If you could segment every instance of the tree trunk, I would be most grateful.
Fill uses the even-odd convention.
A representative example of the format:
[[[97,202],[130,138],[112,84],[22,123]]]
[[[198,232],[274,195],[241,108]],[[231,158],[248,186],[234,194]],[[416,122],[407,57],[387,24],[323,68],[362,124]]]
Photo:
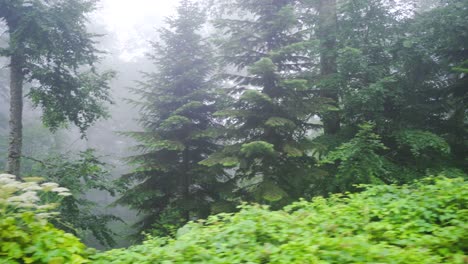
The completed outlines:
[[[191,182],[190,171],[189,160],[190,158],[188,146],[187,145],[185,149],[183,152],[183,165],[184,171],[181,173],[183,173],[182,186],[183,190],[182,191],[183,202],[184,204],[183,208],[182,217],[184,218],[185,222],[189,222],[190,220],[190,210],[188,205],[187,204],[188,201],[190,201],[190,186]]]
[[[23,67],[23,60],[21,55],[15,53],[11,56],[10,71],[10,116],[9,127],[10,131],[9,136],[9,144],[7,168],[7,172],[11,174],[16,175],[19,180],[20,178],[20,171],[22,143],[22,125],[23,103],[23,78],[24,78],[22,69]]]
[[[338,108],[339,106],[339,87],[331,87],[328,83],[336,83],[326,81],[327,79],[334,78],[337,72],[337,11],[336,0],[320,0],[318,9],[319,13],[318,32],[318,36],[320,40],[320,50],[321,54],[320,59],[320,73],[322,78],[325,82],[321,95],[326,98],[331,99],[334,106]],[[331,111],[324,114],[322,120],[323,120],[324,130],[325,134],[335,134],[339,132],[341,120],[338,111]]]

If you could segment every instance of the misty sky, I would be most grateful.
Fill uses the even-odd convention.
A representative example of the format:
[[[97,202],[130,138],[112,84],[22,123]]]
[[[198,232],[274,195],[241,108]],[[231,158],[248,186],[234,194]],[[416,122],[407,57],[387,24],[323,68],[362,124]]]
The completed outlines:
[[[176,0],[103,0],[98,4],[99,8],[95,16],[97,22],[105,25],[106,29],[116,35],[118,42],[116,47],[120,52],[119,57],[124,60],[127,60],[144,55],[146,50],[148,41],[154,39],[156,35],[155,28],[162,25],[165,17],[174,14],[178,1]]]

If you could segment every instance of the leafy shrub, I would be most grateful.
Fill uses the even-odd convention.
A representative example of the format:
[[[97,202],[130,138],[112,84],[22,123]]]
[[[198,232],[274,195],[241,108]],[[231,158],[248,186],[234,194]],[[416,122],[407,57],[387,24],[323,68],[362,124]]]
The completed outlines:
[[[414,184],[400,187],[388,185],[368,187],[363,193],[334,195],[329,198],[315,198],[312,202],[302,201],[293,204],[280,211],[271,211],[266,206],[244,205],[239,213],[214,215],[207,220],[189,224],[179,230],[176,238],[149,238],[141,245],[99,253],[93,256],[77,238],[53,227],[47,220],[55,215],[56,204],[42,204],[40,196],[46,192],[45,198],[52,195],[69,196],[68,190],[53,183],[38,184],[35,179],[25,182],[17,182],[12,175],[0,175],[0,263],[115,263],[120,264],[143,263],[432,263],[466,263],[468,247],[468,184],[461,178],[432,177]]]
[[[356,136],[348,142],[344,143],[331,152],[321,160],[322,164],[338,164],[335,182],[341,192],[348,190],[355,190],[354,184],[378,184],[386,182],[383,177],[388,173],[385,168],[386,160],[379,152],[388,148],[382,143],[379,135],[373,132],[375,125],[370,123],[365,123],[360,125],[360,129]]]
[[[70,195],[68,189],[60,187],[54,183],[45,183],[39,184],[40,179],[25,179],[26,182],[18,182],[13,175],[1,174],[0,177],[0,263],[4,264],[15,263],[42,263],[55,264],[70,263],[77,264],[90,262],[86,259],[86,248],[77,238],[53,227],[47,220],[58,213],[54,211],[58,204],[44,203],[40,196],[45,196],[49,197],[53,195],[65,197]]]
[[[302,201],[293,204],[280,211],[270,211],[267,207],[255,205],[251,206],[244,205],[238,214],[221,214],[211,217],[207,220],[189,224],[180,229],[176,238],[149,238],[143,244],[126,249],[113,250],[93,256],[95,263],[115,263],[119,264],[136,263],[324,263],[466,263],[468,247],[468,186],[463,179],[449,179],[442,177],[433,177],[409,186],[400,187],[388,185],[369,187],[363,193],[355,194],[335,195],[329,198],[316,198],[312,202]]]
[[[113,237],[114,233],[109,227],[109,223],[123,220],[113,215],[100,212],[98,204],[86,198],[85,194],[96,190],[108,192],[109,194],[114,195],[117,188],[110,179],[110,175],[106,168],[107,164],[101,161],[92,148],[78,153],[77,157],[64,154],[56,155],[51,155],[42,161],[35,160],[37,163],[32,172],[35,175],[46,175],[48,181],[54,182],[69,189],[71,195],[62,200],[57,210],[60,214],[60,220],[52,219],[51,222],[58,228],[82,238],[85,233],[91,233],[103,246],[114,246],[115,242]]]

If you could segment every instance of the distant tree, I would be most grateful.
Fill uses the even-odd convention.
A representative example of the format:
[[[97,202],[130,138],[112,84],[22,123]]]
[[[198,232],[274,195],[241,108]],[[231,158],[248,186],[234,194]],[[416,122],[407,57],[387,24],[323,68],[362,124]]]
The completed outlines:
[[[144,216],[139,227],[144,230],[154,228],[158,233],[168,235],[187,221],[208,216],[215,201],[220,201],[221,192],[216,190],[216,186],[222,183],[217,179],[225,172],[216,167],[206,167],[198,163],[219,148],[215,137],[219,126],[212,114],[216,111],[217,95],[214,90],[214,83],[209,79],[213,69],[212,53],[210,45],[204,41],[200,33],[205,21],[205,15],[197,3],[185,0],[179,4],[176,17],[167,19],[168,27],[160,30],[160,41],[153,44],[154,50],[150,56],[155,63],[156,71],[145,75],[146,81],[142,82],[138,91],[142,96],[142,101],[138,103],[142,110],[140,122],[145,131],[127,133],[140,143],[135,149],[141,153],[130,158],[130,162],[136,166],[136,170],[121,179],[128,188],[118,202],[139,210]]]
[[[113,76],[113,72],[107,72],[101,75],[96,72],[94,65],[99,59],[93,39],[95,36],[86,32],[86,15],[92,11],[96,1],[90,0],[50,1],[30,0],[0,0],[0,18],[5,21],[8,29],[9,39],[8,46],[0,50],[0,55],[10,59],[10,136],[7,171],[16,175],[20,175],[20,166],[22,139],[23,83],[29,83],[33,86],[27,95],[36,107],[41,107],[43,111],[43,123],[53,130],[69,122],[75,124],[83,132],[97,119],[107,115],[101,103],[110,101],[108,91],[108,80]]]

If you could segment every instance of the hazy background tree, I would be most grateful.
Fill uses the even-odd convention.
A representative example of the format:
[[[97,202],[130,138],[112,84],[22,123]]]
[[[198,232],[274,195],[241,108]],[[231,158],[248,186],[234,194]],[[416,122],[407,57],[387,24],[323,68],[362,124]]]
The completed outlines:
[[[118,202],[127,205],[143,213],[144,217],[138,226],[142,230],[153,228],[164,234],[170,234],[188,221],[208,216],[211,211],[211,204],[220,199],[221,193],[215,187],[221,184],[218,179],[224,172],[218,168],[202,166],[198,163],[219,148],[216,141],[218,125],[213,115],[217,107],[216,83],[209,79],[213,69],[212,49],[200,34],[206,19],[205,14],[197,3],[184,0],[177,9],[176,17],[167,19],[168,27],[160,30],[160,41],[154,43],[151,55],[156,71],[145,75],[146,81],[142,82],[137,92],[141,95],[141,101],[136,103],[141,107],[141,118],[139,119],[144,131],[127,133],[138,141],[136,156],[129,158],[137,169],[121,179],[130,188],[125,190]]]
[[[92,34],[88,33],[86,27],[86,14],[93,10],[95,1],[78,0],[50,2],[38,1],[0,1],[0,17],[6,22],[9,38],[8,46],[2,49],[0,55],[10,58],[10,136],[7,171],[19,177],[22,145],[23,83],[32,83],[32,88],[27,95],[32,101],[34,106],[42,108],[43,112],[42,121],[53,130],[70,122],[76,125],[82,133],[94,122],[99,118],[106,116],[102,103],[110,101],[108,90],[108,81],[115,74],[108,72],[99,75],[93,66],[99,59]]]

